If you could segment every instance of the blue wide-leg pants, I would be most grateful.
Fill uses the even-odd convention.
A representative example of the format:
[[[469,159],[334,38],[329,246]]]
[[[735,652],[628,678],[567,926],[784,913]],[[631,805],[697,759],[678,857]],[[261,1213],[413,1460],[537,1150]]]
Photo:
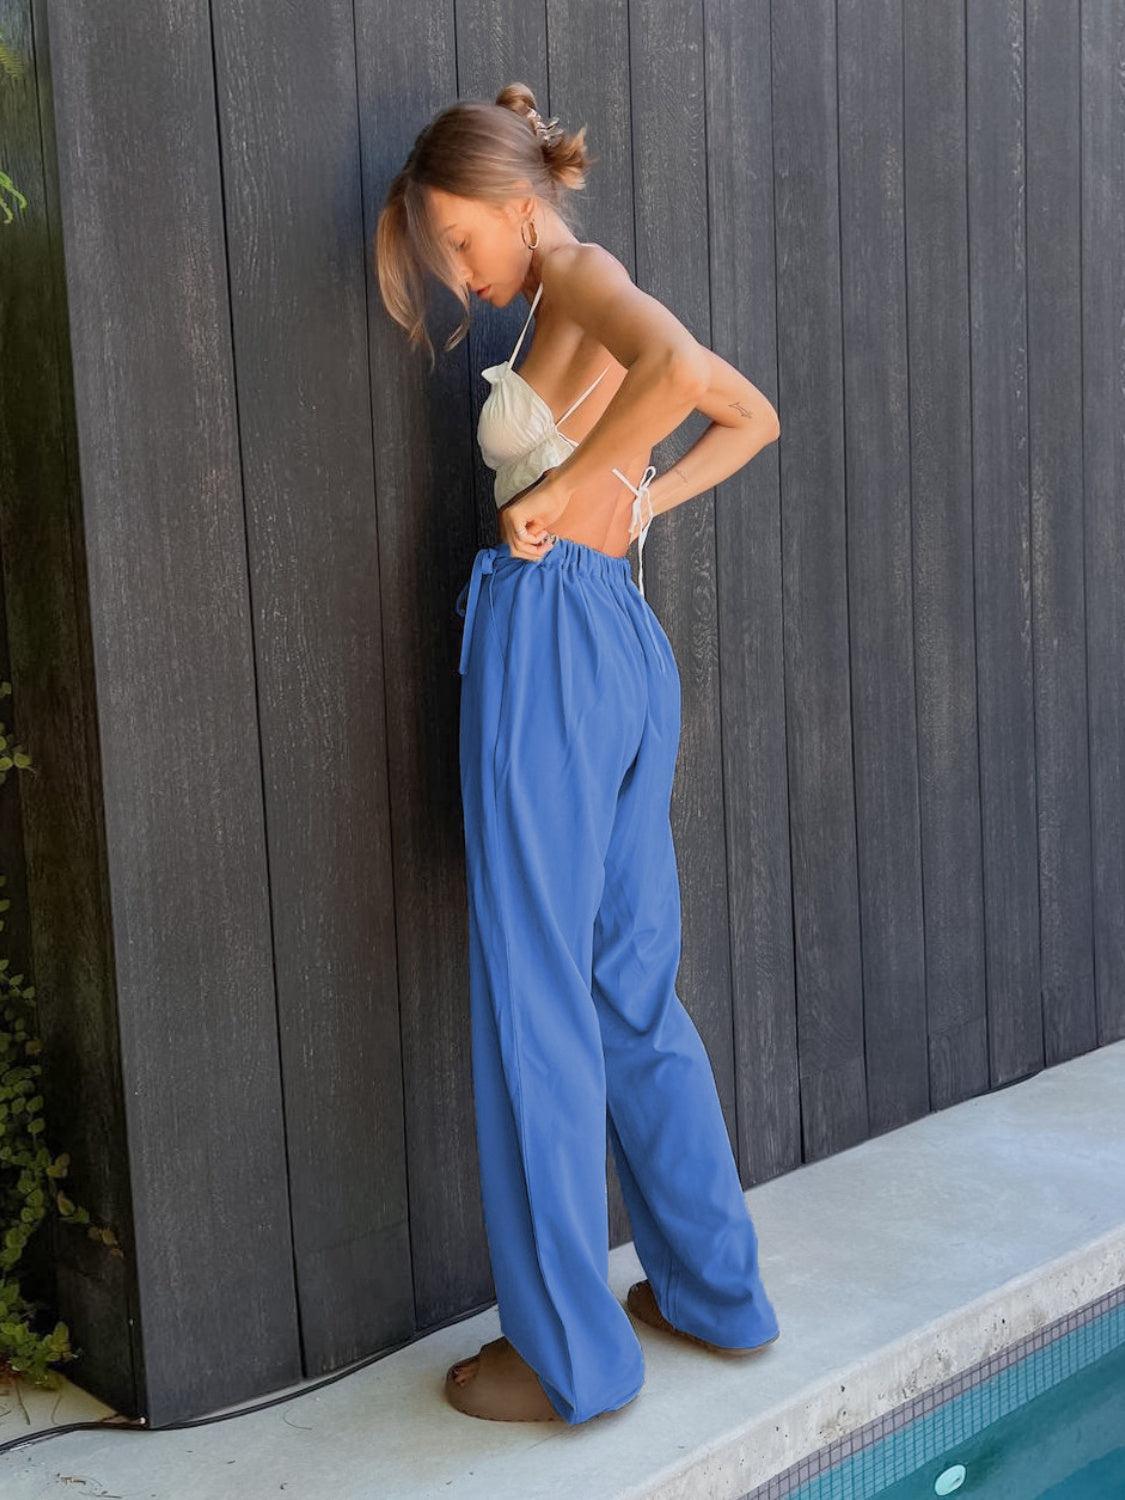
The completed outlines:
[[[644,1356],[629,1315],[608,1284],[607,1131],[641,1262],[663,1313],[676,1327],[724,1346],[750,1346],[772,1338],[779,1326],[760,1279],[756,1233],[742,1191],[707,1051],[676,990],[681,944],[680,892],[669,812],[682,715],[680,681],[671,645],[623,559],[560,537],[539,560],[520,559],[504,544],[479,550],[456,606],[464,616],[459,746],[467,870],[472,1077],[484,1217],[502,1332],[537,1374],[555,1410],[571,1425],[627,1403],[644,1383]]]

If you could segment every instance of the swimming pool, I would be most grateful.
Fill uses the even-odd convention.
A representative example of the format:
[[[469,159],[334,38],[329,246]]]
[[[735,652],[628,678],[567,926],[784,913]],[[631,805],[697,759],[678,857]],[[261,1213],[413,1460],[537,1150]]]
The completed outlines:
[[[1125,1500],[1125,1285],[1082,1307],[810,1456],[741,1498],[747,1500],[919,1500],[923,1497],[953,1495],[1008,1500]]]

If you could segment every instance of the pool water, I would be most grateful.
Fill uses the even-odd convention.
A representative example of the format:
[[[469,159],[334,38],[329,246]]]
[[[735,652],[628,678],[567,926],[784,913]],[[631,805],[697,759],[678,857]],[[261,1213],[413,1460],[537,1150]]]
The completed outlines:
[[[1064,1333],[796,1487],[782,1492],[791,1500],[913,1500],[942,1495],[985,1497],[989,1500],[1125,1500],[1125,1300]]]

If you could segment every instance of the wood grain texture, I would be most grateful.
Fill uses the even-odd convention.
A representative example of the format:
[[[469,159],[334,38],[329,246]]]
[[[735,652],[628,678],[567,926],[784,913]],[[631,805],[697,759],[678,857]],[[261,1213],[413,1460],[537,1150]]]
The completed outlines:
[[[1122,55],[1125,50],[1125,12],[1108,0],[1096,0],[1081,7],[1082,390],[1086,628],[1093,879],[1093,949],[1099,1045],[1125,1035],[1125,672],[1121,671],[1125,655],[1125,152],[1125,101],[1120,84]]]
[[[680,662],[684,720],[672,809],[684,917],[678,992],[704,1038],[745,1187],[1125,1034],[1125,181],[1121,9],[1103,0],[976,0],[948,8],[921,0],[461,1],[394,12],[381,0],[330,0],[315,24],[260,0],[189,5],[0,0],[6,36],[34,58],[31,79],[0,97],[15,174],[36,199],[18,232],[2,229],[7,357],[22,373],[0,393],[0,561],[19,731],[43,775],[20,785],[33,966],[50,1058],[44,1093],[74,1166],[73,1194],[118,1228],[124,1263],[58,1237],[58,1309],[88,1353],[74,1379],[154,1423],[188,1418],[389,1349],[490,1304],[495,1294],[481,1210],[471,1067],[455,599],[478,547],[497,540],[491,478],[473,438],[488,364],[507,357],[527,307],[473,308],[469,338],[443,354],[456,306],[431,283],[432,373],[382,309],[371,254],[377,210],[419,131],[442,105],[523,80],[599,157],[577,209],[579,237],[605,244],[698,338],[744,372],[778,407],[782,437],[719,487],[659,519],[646,545],[646,588]],[[633,1233],[607,1152],[609,1244]],[[704,429],[697,413],[653,454],[663,469]]]
[[[714,501],[720,696],[738,1157],[743,1186],[768,1179],[802,1161],[796,1013],[782,595],[780,446],[774,443],[719,488]],[[774,221],[770,9],[768,0],[721,0],[707,5],[706,57],[708,228],[713,348],[752,380],[778,407],[778,342]]]
[[[1036,780],[1038,822],[1040,987],[1045,1065],[1091,1050],[1098,1042],[1094,972],[1086,626],[1083,496],[1082,419],[1081,37],[1077,2],[1065,7],[1066,23],[1060,27],[1058,6],[1031,0],[1026,9],[1027,271],[1029,473]]]
[[[879,1134],[928,1112],[929,1102],[914,644],[904,167],[903,34],[899,0],[845,0],[838,6],[839,170],[844,377],[846,556],[867,1099],[870,1134]]]
[[[135,1229],[128,1251],[136,1266],[138,1362],[143,1368],[144,1409],[154,1425],[191,1416],[301,1377],[279,1031],[255,620],[242,469],[219,127],[207,9],[158,3],[143,10],[78,3],[50,7],[50,43],[79,463],[91,649],[105,860],[126,1158]]]
[[[863,1005],[846,553],[844,379],[838,162],[837,43],[833,3],[774,0],[772,12],[773,108],[782,532],[782,560],[788,773],[796,944],[796,1004],[804,1160],[816,1159],[864,1139],[869,1132]]]
[[[309,1377],[358,1359],[369,1348],[409,1337],[415,1319],[407,1193],[396,895],[410,908],[409,874],[397,885],[391,809],[384,624],[376,504],[366,265],[358,251],[365,237],[356,41],[351,0],[330,0],[310,28],[307,16],[260,1],[220,0],[212,6],[234,356],[274,951],[278,1047],[284,1081],[286,1151],[304,1371]]]
[[[983,840],[985,935],[991,1085],[1008,1083],[1039,1069],[1044,1060],[1038,941],[1039,911],[1028,450],[1026,265],[1023,0],[970,1],[967,10],[968,221],[972,414],[973,521],[980,775]]]
[[[930,1107],[938,1110],[989,1088],[989,1069],[974,592],[971,375],[969,303],[965,39],[962,8],[941,9],[911,0],[904,8],[905,236],[907,279],[914,646]]]

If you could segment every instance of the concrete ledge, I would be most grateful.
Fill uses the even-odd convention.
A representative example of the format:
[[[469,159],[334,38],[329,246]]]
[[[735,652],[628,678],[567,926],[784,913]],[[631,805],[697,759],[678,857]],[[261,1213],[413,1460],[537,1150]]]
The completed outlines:
[[[1125,1041],[1040,1072],[1020,1084],[939,1112],[754,1189],[748,1196],[761,1241],[763,1274],[781,1324],[781,1339],[758,1356],[720,1356],[645,1328],[646,1386],[630,1406],[575,1428],[475,1421],[450,1409],[440,1393],[445,1367],[500,1331],[495,1308],[424,1339],[316,1393],[202,1430],[147,1434],[77,1433],[0,1459],[0,1484],[7,1500],[73,1495],[74,1475],[106,1490],[170,1500],[265,1500],[357,1500],[439,1496],[548,1500],[566,1492],[588,1500],[737,1498],[807,1454],[1125,1281]],[[611,1255],[611,1279],[619,1297],[642,1272],[630,1245]],[[15,1434],[11,1416],[0,1423],[0,1441]]]

